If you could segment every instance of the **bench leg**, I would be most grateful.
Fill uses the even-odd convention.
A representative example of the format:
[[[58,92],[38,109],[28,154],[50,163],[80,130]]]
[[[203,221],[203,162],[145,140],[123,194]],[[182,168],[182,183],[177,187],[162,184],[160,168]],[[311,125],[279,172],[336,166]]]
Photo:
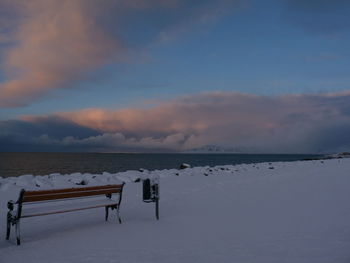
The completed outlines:
[[[118,220],[121,225],[122,221],[120,217],[119,211],[119,207],[120,206],[116,207]]]
[[[6,240],[9,240],[11,228],[11,216],[8,212],[7,219],[7,227],[6,236]]]
[[[159,199],[157,198],[155,203],[157,204],[155,204],[156,208],[156,219],[159,220]]]
[[[108,221],[108,217],[109,211],[108,212],[109,208],[107,205],[105,208],[105,221]]]
[[[17,245],[20,245],[20,220],[17,220],[16,223],[16,233]]]

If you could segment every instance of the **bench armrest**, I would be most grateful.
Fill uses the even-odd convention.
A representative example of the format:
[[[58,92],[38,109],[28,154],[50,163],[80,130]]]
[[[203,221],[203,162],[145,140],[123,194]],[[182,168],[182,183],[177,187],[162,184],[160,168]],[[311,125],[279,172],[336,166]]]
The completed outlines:
[[[13,200],[9,200],[11,201],[8,201],[7,206],[10,211],[13,211],[15,203]]]

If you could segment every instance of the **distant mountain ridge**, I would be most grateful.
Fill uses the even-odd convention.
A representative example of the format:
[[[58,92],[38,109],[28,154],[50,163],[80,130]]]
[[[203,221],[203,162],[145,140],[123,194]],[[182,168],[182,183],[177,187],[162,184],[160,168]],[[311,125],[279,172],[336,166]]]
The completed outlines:
[[[204,145],[204,146],[187,150],[183,151],[183,153],[243,153],[254,152],[253,149],[249,149],[244,147],[227,147],[216,145]]]

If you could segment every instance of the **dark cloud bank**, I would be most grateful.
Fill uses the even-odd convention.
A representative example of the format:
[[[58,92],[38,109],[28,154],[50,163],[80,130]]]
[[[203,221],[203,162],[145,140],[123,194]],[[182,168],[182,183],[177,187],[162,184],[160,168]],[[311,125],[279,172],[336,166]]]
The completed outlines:
[[[115,152],[180,151],[202,146],[208,144],[216,144],[243,148],[248,152],[287,153],[326,153],[350,150],[350,96],[346,94],[308,95],[293,95],[274,97],[252,95],[229,92],[216,92],[189,96],[166,102],[149,109],[125,109],[119,110],[89,109],[73,112],[41,116],[27,116],[20,120],[0,121],[0,151],[92,151]]]

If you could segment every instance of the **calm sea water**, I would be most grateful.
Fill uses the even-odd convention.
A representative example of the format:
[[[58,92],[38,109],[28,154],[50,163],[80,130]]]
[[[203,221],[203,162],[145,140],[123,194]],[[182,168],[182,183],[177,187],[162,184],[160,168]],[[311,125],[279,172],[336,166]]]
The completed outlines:
[[[182,163],[187,163],[193,166],[210,166],[232,164],[284,161],[293,161],[311,158],[319,157],[319,155],[305,155],[265,154],[131,154],[109,153],[0,153],[0,176],[5,177],[17,176],[25,174],[42,175],[46,175],[52,173],[59,173],[64,174],[77,172],[86,173],[97,173],[108,172],[112,173],[130,170],[137,170],[140,168],[151,170],[160,169],[179,168]]]

